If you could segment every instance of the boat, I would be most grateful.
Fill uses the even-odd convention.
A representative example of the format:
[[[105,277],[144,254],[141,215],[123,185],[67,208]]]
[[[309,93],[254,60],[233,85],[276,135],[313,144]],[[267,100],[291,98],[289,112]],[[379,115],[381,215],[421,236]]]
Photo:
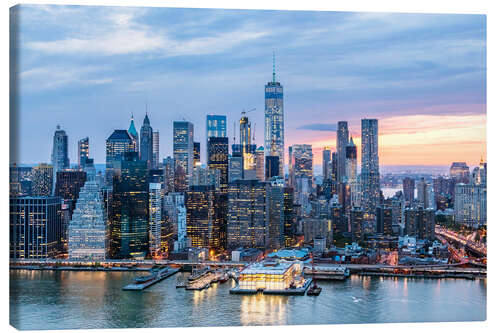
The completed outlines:
[[[218,282],[220,283],[224,283],[228,281],[229,279],[229,277],[227,273],[223,274],[219,277]]]
[[[193,271],[191,275],[188,277],[188,281],[193,282],[201,278],[210,272],[210,268],[208,267],[206,267],[200,270]]]
[[[322,288],[316,285],[312,285],[314,286],[310,287],[308,291],[307,290],[307,295],[310,296],[319,296],[322,290]]]
[[[317,286],[314,271],[315,273],[314,264],[314,258],[311,252],[311,264],[312,276],[313,286],[312,286],[308,289],[307,294],[309,296],[319,296],[320,292],[321,294],[322,288],[318,286]]]

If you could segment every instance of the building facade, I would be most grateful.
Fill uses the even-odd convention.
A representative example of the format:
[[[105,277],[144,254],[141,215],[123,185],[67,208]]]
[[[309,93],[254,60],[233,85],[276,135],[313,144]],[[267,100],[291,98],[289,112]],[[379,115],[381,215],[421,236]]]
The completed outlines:
[[[190,178],[192,174],[194,165],[194,143],[193,139],[194,135],[193,123],[186,121],[174,121],[173,128],[173,152],[176,169],[179,166],[183,168],[185,176],[185,185],[188,186]]]
[[[61,253],[62,249],[62,222],[61,199],[57,197],[41,196],[36,197],[10,197],[10,259],[42,259],[51,258]]]
[[[146,162],[149,169],[153,168],[153,130],[150,125],[150,121],[148,115],[146,114],[141,127],[140,138],[140,159]]]
[[[284,177],[284,141],[284,120],[283,97],[283,87],[280,83],[276,81],[276,76],[274,58],[273,54],[273,80],[265,85],[265,119],[264,138],[265,156],[278,156],[280,169],[279,176]]]
[[[68,228],[68,259],[91,260],[103,260],[107,258],[108,240],[107,219],[103,197],[99,184],[94,179],[86,182],[80,191],[74,212]]]
[[[361,178],[363,193],[362,207],[365,212],[369,214],[375,214],[375,209],[379,202],[380,188],[379,160],[378,153],[378,119],[362,119],[362,145]]]

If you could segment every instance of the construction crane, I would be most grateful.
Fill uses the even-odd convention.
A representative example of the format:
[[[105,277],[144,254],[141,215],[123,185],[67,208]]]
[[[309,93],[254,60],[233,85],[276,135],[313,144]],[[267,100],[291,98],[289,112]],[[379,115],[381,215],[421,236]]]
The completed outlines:
[[[243,115],[247,114],[248,113],[252,112],[256,110],[256,108],[251,108],[253,109],[247,110],[243,109],[241,113]]]

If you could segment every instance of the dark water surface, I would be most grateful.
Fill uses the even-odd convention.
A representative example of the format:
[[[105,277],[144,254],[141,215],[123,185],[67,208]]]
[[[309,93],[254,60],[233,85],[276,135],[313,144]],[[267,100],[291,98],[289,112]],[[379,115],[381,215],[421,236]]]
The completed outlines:
[[[235,283],[215,284],[209,289],[194,292],[175,288],[178,279],[186,279],[186,273],[179,273],[141,292],[122,291],[122,287],[130,282],[141,273],[133,272],[82,272],[11,270],[10,275],[10,321],[13,326],[20,329],[126,328],[131,327],[208,326],[311,324],[406,322],[437,321],[477,321],[486,319],[486,280],[444,279],[421,279],[366,277],[352,276],[345,281],[319,282],[323,290],[319,297],[258,295],[230,295],[229,290]]]

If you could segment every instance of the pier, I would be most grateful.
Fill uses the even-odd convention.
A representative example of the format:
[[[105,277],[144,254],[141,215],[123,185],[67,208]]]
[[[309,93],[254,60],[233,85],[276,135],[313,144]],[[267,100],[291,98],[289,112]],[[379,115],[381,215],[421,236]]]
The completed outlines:
[[[128,291],[140,291],[145,289],[156,283],[161,281],[175,274],[179,271],[179,268],[167,268],[169,269],[165,272],[161,272],[156,276],[150,280],[143,283],[132,283],[123,287],[122,289]]]

